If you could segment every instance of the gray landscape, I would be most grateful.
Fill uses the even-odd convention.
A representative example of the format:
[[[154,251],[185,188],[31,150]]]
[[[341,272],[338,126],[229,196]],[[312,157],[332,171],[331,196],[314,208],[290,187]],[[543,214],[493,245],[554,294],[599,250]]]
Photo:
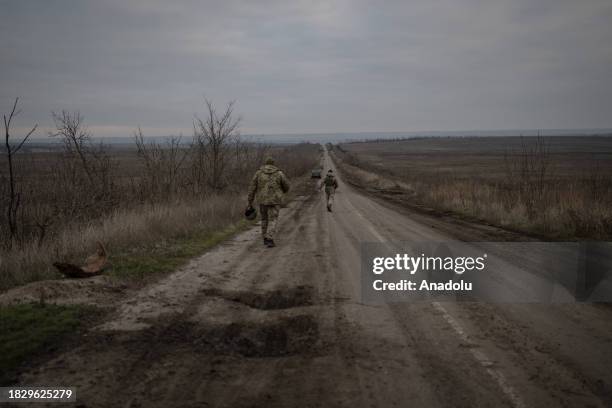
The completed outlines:
[[[0,406],[151,407],[612,407],[612,101],[611,6],[610,1],[382,1],[190,1],[6,1],[0,1],[3,62],[0,68],[0,112],[4,119],[0,154]]]

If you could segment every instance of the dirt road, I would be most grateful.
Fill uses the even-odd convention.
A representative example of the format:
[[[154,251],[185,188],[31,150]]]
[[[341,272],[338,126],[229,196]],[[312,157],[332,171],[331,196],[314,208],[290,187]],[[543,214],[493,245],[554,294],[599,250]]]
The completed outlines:
[[[361,303],[359,285],[361,241],[453,240],[438,228],[359,193],[341,181],[332,213],[327,213],[321,193],[298,199],[281,213],[282,220],[276,249],[264,248],[254,228],[190,263],[186,267],[124,301],[109,320],[93,330],[78,347],[23,375],[21,384],[63,385],[76,387],[78,404],[88,407],[256,407],[333,407],[415,406],[422,407],[518,407],[575,406],[603,407],[612,405],[612,321],[609,307],[593,305],[560,305],[453,303],[399,303],[373,306]],[[326,155],[325,168],[334,167]]]

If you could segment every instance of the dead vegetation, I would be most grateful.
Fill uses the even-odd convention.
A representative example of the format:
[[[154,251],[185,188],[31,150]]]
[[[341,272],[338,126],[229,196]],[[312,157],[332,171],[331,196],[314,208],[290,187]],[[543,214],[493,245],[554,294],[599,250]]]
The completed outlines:
[[[344,172],[354,182],[389,194],[402,195],[405,202],[481,220],[495,225],[557,239],[609,239],[612,235],[612,178],[609,171],[612,155],[612,138],[576,138],[516,137],[490,141],[479,138],[447,140],[425,139],[370,144],[366,143],[345,144],[334,148],[335,157],[340,160]]]
[[[16,144],[11,143],[11,126],[13,119],[20,113],[17,109],[18,101],[16,97],[11,111],[7,118],[6,114],[3,117],[5,133],[5,152],[8,168],[8,180],[3,180],[3,197],[8,197],[5,211],[6,215],[7,235],[5,244],[8,248],[12,247],[15,238],[17,234],[17,216],[21,202],[21,196],[17,189],[14,161],[14,157],[21,149],[31,135],[36,131],[37,124]]]
[[[280,167],[291,177],[298,177],[311,169],[319,159],[318,145],[270,146],[245,142],[238,133],[239,120],[234,116],[232,103],[219,115],[211,101],[206,101],[203,119],[196,118],[192,140],[177,135],[162,142],[147,138],[139,128],[135,131],[133,147],[96,144],[81,113],[65,111],[53,115],[56,130],[49,135],[59,141],[44,151],[29,150],[27,140],[35,132],[36,126],[17,143],[12,143],[11,121],[18,112],[16,101],[10,114],[5,117],[5,147],[0,153],[0,209],[3,215],[0,225],[0,290],[33,281],[61,276],[53,268],[52,263],[80,264],[100,240],[112,255],[128,251],[142,251],[177,239],[214,232],[225,228],[239,220],[246,204],[245,191],[252,175],[267,155],[275,156]]]

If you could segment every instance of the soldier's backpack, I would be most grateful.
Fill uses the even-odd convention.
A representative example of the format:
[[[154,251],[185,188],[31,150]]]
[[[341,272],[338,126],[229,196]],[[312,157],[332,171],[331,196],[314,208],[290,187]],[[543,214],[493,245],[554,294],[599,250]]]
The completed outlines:
[[[336,185],[336,181],[334,176],[329,174],[325,177],[324,181],[324,185],[327,187],[335,187]]]

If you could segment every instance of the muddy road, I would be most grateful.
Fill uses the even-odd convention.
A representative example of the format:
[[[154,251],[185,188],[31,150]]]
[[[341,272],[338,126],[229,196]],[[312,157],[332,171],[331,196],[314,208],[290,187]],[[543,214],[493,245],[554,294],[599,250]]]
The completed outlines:
[[[612,406],[612,321],[609,307],[598,305],[557,304],[401,303],[371,306],[360,302],[360,243],[367,241],[398,241],[453,240],[444,229],[359,193],[340,180],[333,213],[327,213],[322,192],[299,198],[282,212],[277,248],[263,248],[257,228],[244,232],[166,278],[125,299],[107,321],[93,329],[77,347],[22,375],[21,385],[61,385],[77,387],[78,407],[338,407],[475,407]],[[335,167],[325,155],[325,168]]]

